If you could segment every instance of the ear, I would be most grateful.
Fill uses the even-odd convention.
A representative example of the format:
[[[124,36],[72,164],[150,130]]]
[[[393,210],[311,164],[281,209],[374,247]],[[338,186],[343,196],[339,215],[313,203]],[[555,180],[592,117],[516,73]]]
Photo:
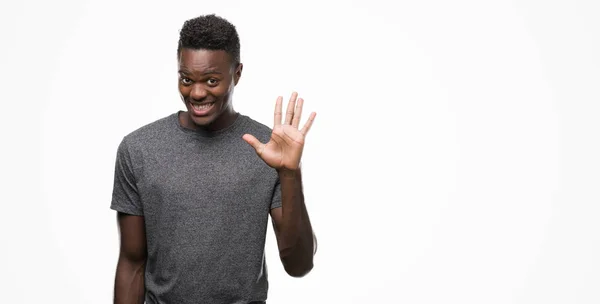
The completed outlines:
[[[243,68],[243,64],[241,63],[239,63],[235,70],[234,75],[234,85],[237,85],[241,77]]]

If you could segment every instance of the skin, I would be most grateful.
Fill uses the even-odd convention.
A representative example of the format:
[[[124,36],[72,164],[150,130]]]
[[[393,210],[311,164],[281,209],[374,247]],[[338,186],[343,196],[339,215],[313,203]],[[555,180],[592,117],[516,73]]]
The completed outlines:
[[[144,274],[147,256],[146,237],[144,221],[144,217],[118,213],[117,217],[120,234],[120,252],[116,272],[114,294],[114,304],[144,304],[144,299],[145,288],[144,281]]]
[[[280,179],[282,195],[282,208],[272,209],[270,214],[272,219],[277,240],[280,258],[287,273],[294,277],[301,277],[307,274],[313,268],[313,256],[316,252],[316,241],[304,202],[300,165],[305,139],[317,113],[311,113],[306,123],[302,129],[298,129],[302,111],[303,99],[297,99],[298,94],[294,91],[288,103],[284,121],[282,124],[282,96],[278,97],[275,108],[273,131],[269,143],[263,144],[250,134],[244,134],[243,139],[254,148],[258,156],[269,166],[276,169]]]
[[[180,117],[181,126],[191,129],[204,129],[208,131],[216,131],[227,127],[234,122],[238,114],[234,109],[232,103],[233,92],[242,74],[243,65],[233,63],[229,54],[224,51],[198,50],[182,49],[178,58],[179,72],[179,78],[178,85],[181,97],[187,109]],[[193,114],[191,103],[200,104],[211,102],[215,103],[208,115],[199,117]]]
[[[275,106],[273,131],[269,142],[261,143],[252,134],[245,134],[242,139],[254,148],[258,156],[268,165],[278,171],[282,192],[282,208],[273,208],[270,212],[278,246],[280,258],[286,272],[293,277],[301,277],[309,273],[313,267],[313,257],[316,252],[316,240],[304,201],[300,164],[305,138],[314,120],[316,113],[311,113],[305,125],[299,130],[299,124],[302,112],[303,100],[294,92],[288,102],[285,118],[282,113],[283,96],[278,97]],[[232,100],[234,89],[241,76],[243,64],[234,62],[227,52],[216,50],[200,50],[182,49],[178,57],[179,67],[179,90],[187,111],[180,114],[179,119],[182,126],[193,130],[216,131],[230,126],[239,114],[233,109]],[[147,256],[146,235],[143,217],[118,213],[118,223],[121,237],[120,244],[120,251],[115,280],[115,304],[144,304],[144,274]],[[192,104],[210,103],[215,103],[207,115],[199,116],[193,114]]]

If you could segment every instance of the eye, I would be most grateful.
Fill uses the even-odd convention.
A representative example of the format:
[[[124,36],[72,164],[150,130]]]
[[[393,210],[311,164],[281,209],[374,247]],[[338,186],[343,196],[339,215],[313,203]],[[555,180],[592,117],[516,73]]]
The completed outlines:
[[[214,86],[218,85],[219,81],[220,80],[213,78],[209,78],[211,79],[207,79],[209,80],[207,81],[210,86]]]
[[[190,79],[186,77],[181,77],[180,79],[181,83],[185,85],[188,85],[192,84],[193,81]]]

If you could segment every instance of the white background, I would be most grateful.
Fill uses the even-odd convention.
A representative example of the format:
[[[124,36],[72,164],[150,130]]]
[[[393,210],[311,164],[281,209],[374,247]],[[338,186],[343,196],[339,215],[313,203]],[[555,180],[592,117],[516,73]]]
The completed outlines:
[[[288,278],[279,262],[272,230],[268,232],[267,254],[270,278],[269,303],[600,303],[600,104],[600,5],[598,1],[280,1],[3,1],[0,7],[1,34],[0,79],[1,132],[0,289],[2,303],[111,303],[118,248],[118,233],[114,211],[109,209],[116,148],[122,137],[140,126],[184,108],[177,91],[176,45],[182,21],[206,13],[218,13],[236,25],[241,37],[244,71],[233,102],[237,110],[271,126],[275,97],[297,90],[306,101],[306,111],[317,111],[317,117],[307,141],[303,161],[307,204],[320,244],[313,272],[301,279]]]

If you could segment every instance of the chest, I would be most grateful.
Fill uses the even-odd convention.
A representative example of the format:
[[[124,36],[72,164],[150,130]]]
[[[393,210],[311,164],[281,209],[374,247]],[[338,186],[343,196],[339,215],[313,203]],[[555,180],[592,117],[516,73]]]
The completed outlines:
[[[181,145],[159,150],[150,151],[143,157],[144,161],[138,186],[145,206],[145,210],[172,214],[209,213],[215,215],[234,211],[245,212],[267,212],[272,197],[277,178],[275,171],[264,163],[245,142],[243,144],[225,147],[215,146],[203,146],[196,144]]]

